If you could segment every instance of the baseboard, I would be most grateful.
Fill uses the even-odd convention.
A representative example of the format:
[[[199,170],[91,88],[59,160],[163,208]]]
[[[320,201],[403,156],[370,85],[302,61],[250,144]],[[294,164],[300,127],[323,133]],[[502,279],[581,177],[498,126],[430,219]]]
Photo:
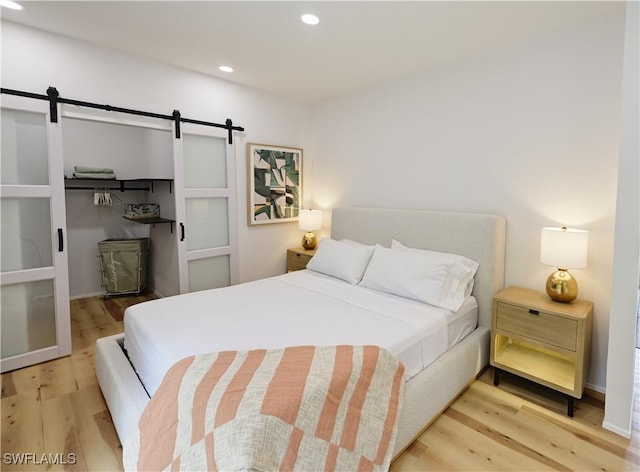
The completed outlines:
[[[601,402],[604,403],[606,395],[605,392],[601,391],[601,389],[598,389],[594,386],[585,386],[584,392],[584,395],[591,397],[591,398]]]
[[[624,430],[603,420],[602,426],[603,428],[608,430],[628,439],[632,438],[631,437],[631,428]]]
[[[70,296],[69,300],[74,300],[99,296],[104,296],[105,292],[104,291],[100,291],[100,292],[78,295]]]
[[[86,298],[89,298],[97,296],[104,296],[105,292],[104,291],[100,291],[100,292],[78,295],[74,295],[69,297],[69,300],[74,300]],[[164,295],[152,289],[152,293],[160,298],[164,298]],[[113,294],[110,296],[118,296],[118,294]],[[131,294],[129,295],[133,295],[135,294]]]

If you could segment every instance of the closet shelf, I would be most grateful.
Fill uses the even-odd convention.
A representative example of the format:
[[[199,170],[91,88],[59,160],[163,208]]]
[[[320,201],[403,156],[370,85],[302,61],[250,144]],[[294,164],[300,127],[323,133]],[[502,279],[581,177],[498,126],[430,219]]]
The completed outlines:
[[[139,218],[129,218],[123,215],[123,218],[140,224],[151,224],[154,228],[156,224],[164,224],[169,223],[171,226],[171,234],[173,231],[175,220],[168,219],[159,217]]]
[[[172,193],[173,179],[149,178],[127,179],[95,179],[65,178],[65,189],[74,190],[119,190],[120,192],[129,191],[149,191],[154,192],[154,182],[169,182],[169,192]],[[141,188],[140,184],[149,184]]]

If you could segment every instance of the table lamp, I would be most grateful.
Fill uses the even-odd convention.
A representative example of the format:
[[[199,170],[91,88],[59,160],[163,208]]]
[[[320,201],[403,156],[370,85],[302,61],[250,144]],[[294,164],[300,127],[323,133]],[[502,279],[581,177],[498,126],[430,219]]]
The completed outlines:
[[[565,227],[544,227],[542,230],[540,252],[540,261],[545,264],[554,266],[558,269],[548,277],[546,284],[546,292],[549,297],[556,302],[569,303],[577,297],[578,291],[578,284],[574,277],[568,272],[567,268],[583,268],[587,266],[588,232],[584,230],[572,229]]]
[[[317,239],[312,231],[319,230],[322,225],[322,214],[320,210],[302,209],[299,214],[298,223],[299,229],[306,231],[306,232],[302,238],[302,247],[309,250],[311,249],[315,249],[317,245]]]

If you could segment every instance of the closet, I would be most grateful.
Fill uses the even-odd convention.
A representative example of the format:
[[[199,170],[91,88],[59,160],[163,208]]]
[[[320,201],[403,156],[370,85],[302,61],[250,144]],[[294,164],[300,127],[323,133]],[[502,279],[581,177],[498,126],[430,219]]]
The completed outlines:
[[[162,297],[236,283],[236,230],[235,175],[230,120],[225,127],[181,119],[178,112],[173,121],[102,110],[96,110],[16,96],[2,95],[2,170],[0,186],[2,225],[2,248],[0,289],[2,308],[2,372],[11,370],[69,354],[71,350],[69,298],[78,298],[103,293],[97,242],[107,239],[151,238],[148,286]],[[131,220],[123,217],[125,203],[157,203],[163,220]],[[113,168],[118,180],[77,180],[72,178],[75,166]],[[96,194],[110,195],[111,205],[99,204]],[[55,112],[57,121],[50,118]]]
[[[139,120],[132,121],[118,114],[94,113],[84,115],[77,111],[67,114],[63,106],[62,123],[64,172],[69,271],[69,286],[71,298],[80,298],[100,294],[102,281],[97,243],[107,239],[151,238],[152,249],[150,255],[148,285],[164,296],[178,294],[179,290],[177,275],[171,281],[161,274],[160,279],[164,284],[156,288],[155,281],[157,271],[177,273],[177,257],[154,257],[164,254],[154,249],[162,247],[177,255],[175,238],[170,224],[146,225],[123,217],[125,204],[154,203],[159,204],[161,217],[167,220],[175,220],[173,148],[171,128],[161,129],[144,126],[147,122]],[[102,180],[76,180],[72,178],[76,166],[114,169],[118,181]],[[104,204],[96,204],[95,196],[100,196],[109,195],[110,205],[103,199]],[[134,180],[143,178],[163,180]]]

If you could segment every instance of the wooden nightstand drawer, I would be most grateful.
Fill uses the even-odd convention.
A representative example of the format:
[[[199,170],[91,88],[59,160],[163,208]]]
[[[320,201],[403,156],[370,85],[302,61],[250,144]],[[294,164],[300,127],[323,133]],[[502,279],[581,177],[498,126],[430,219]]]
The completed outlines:
[[[496,326],[498,330],[509,332],[519,336],[531,339],[572,351],[576,350],[578,322],[574,319],[565,318],[541,311],[505,303],[497,303],[496,318]]]
[[[302,248],[296,248],[292,249],[287,249],[287,270],[288,272],[305,269],[307,264],[313,256],[315,254],[315,250],[306,250]]]

